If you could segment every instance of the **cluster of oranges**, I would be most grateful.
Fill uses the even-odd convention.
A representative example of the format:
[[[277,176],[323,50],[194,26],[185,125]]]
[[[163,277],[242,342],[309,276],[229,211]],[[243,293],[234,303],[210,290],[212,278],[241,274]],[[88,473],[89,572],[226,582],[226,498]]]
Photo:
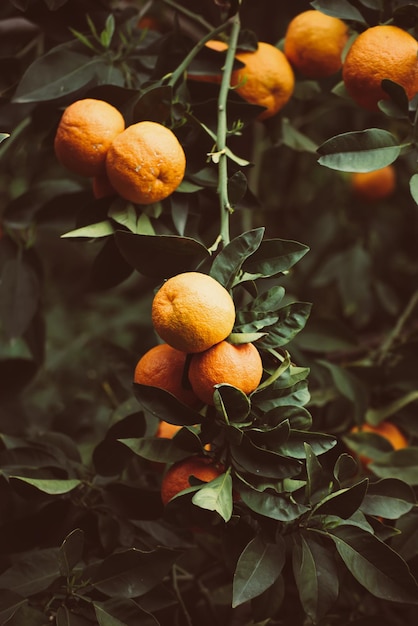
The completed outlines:
[[[243,63],[244,67],[232,73],[231,86],[247,101],[266,108],[258,117],[262,120],[274,115],[283,108],[293,94],[295,81],[294,71],[307,78],[320,79],[332,76],[342,69],[342,77],[347,92],[357,104],[370,111],[378,111],[378,101],[390,98],[382,87],[382,80],[387,79],[401,85],[410,100],[418,93],[418,42],[410,33],[394,25],[379,25],[367,28],[349,45],[349,28],[343,20],[312,9],[300,13],[291,20],[286,30],[282,53],[277,47],[265,42],[259,42],[256,51],[239,51],[235,57]],[[220,83],[221,76],[196,74],[189,76],[195,80]],[[207,43],[208,47],[217,51],[225,51],[228,45],[222,41],[212,40]]]
[[[55,153],[59,161],[69,170],[79,175],[93,179],[93,192],[97,198],[117,193],[126,200],[139,204],[149,204],[163,200],[176,190],[184,177],[186,160],[182,146],[173,132],[162,124],[149,121],[143,121],[125,127],[125,121],[119,110],[109,103],[98,99],[86,98],[74,102],[66,108],[61,118],[55,135],[54,144]]]
[[[234,302],[229,292],[217,281],[209,275],[198,272],[185,272],[169,278],[155,294],[152,305],[152,321],[154,329],[163,342],[148,350],[138,361],[134,374],[134,383],[161,388],[169,392],[188,407],[200,408],[204,405],[213,405],[215,385],[229,383],[249,395],[257,388],[262,378],[263,368],[261,356],[253,343],[234,345],[227,340],[234,326],[236,312]],[[210,457],[194,456],[174,464],[164,475],[162,486],[162,497],[164,504],[180,491],[189,486],[188,477],[192,474],[201,480],[208,482],[223,471]],[[155,436],[172,438],[179,427],[161,422]]]

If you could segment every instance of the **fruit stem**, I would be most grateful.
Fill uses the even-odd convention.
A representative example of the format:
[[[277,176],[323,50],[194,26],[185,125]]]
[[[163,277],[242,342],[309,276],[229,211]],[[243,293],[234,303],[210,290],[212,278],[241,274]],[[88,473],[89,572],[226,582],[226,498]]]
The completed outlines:
[[[217,136],[217,144],[216,151],[219,156],[218,167],[218,192],[220,203],[220,238],[223,246],[227,245],[230,241],[229,230],[229,218],[233,210],[229,200],[228,191],[228,157],[226,152],[227,128],[227,101],[230,88],[230,84],[233,67],[241,25],[239,11],[230,19],[232,24],[229,42],[218,99]]]
[[[209,31],[213,31],[213,26],[202,17],[194,12],[182,6],[173,0],[163,0],[164,3],[180,13],[181,13],[202,26]]]

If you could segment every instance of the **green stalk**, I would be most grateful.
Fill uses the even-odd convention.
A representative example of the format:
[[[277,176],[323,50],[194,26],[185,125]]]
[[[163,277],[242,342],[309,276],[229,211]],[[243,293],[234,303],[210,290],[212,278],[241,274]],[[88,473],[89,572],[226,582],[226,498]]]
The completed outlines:
[[[173,0],[163,0],[164,3],[179,12],[188,17],[195,22],[199,24],[205,28],[205,30],[212,31],[214,27],[202,17],[198,15],[192,11],[182,6]]]
[[[218,163],[219,167],[218,174],[218,192],[220,204],[220,234],[219,238],[224,247],[230,242],[229,227],[229,220],[230,214],[234,211],[229,202],[228,189],[228,158],[226,154],[227,128],[227,102],[230,86],[230,82],[241,24],[238,11],[231,19],[232,25],[229,43],[218,99],[217,136],[217,143],[216,154],[219,159]]]

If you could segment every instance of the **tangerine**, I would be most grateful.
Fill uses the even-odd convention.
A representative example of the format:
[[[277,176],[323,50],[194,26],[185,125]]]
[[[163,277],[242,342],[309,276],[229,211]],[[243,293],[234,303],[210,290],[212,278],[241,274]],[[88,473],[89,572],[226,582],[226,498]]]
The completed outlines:
[[[164,505],[165,505],[180,492],[191,486],[190,477],[193,476],[204,482],[210,482],[222,474],[224,470],[209,457],[197,456],[191,456],[177,462],[168,469],[163,478],[161,486],[161,498]]]
[[[350,433],[363,432],[367,432],[379,435],[387,440],[391,445],[394,450],[402,449],[408,446],[408,441],[404,435],[396,425],[391,422],[386,420],[375,426],[368,424],[364,424],[360,426],[355,426],[351,429]],[[366,466],[373,460],[361,454],[359,457],[363,465]]]
[[[107,152],[113,139],[125,130],[125,121],[120,111],[107,102],[98,99],[86,98],[73,103],[66,108],[60,120],[54,139],[54,149],[58,160],[69,170],[84,177],[93,177],[100,174],[104,171]]]
[[[222,383],[231,384],[247,394],[253,392],[261,381],[263,370],[262,360],[256,347],[251,343],[234,345],[226,341],[222,341],[207,350],[192,356],[189,369],[189,379],[195,394],[206,404],[213,405],[214,386]]]
[[[116,136],[109,148],[106,159],[106,170],[110,183],[120,196],[129,201],[139,204],[148,204],[158,202],[164,199],[174,192],[183,180],[186,164],[186,158],[182,147],[176,136],[170,129],[159,123],[150,121],[143,121],[132,125]]]
[[[368,202],[372,202],[383,199],[390,196],[395,190],[396,186],[396,172],[392,164],[388,166],[368,172],[357,172],[352,174],[351,179],[351,186],[356,196]]]
[[[228,291],[217,281],[209,275],[197,272],[185,272],[169,278],[156,293],[152,305],[152,320],[155,330],[162,339],[174,348],[189,353],[200,352],[223,340],[231,333],[235,319],[235,308],[233,300]]]

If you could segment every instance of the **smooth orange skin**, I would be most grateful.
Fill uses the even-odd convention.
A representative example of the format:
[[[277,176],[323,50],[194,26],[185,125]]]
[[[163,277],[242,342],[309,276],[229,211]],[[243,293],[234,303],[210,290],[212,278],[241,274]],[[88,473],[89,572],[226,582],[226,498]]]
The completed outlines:
[[[265,42],[259,42],[257,50],[249,52],[243,51],[236,54],[236,58],[245,64],[244,68],[232,72],[231,79],[231,87],[245,100],[250,103],[266,107],[266,110],[259,114],[258,119],[264,120],[275,115],[282,109],[292,96],[295,82],[293,70],[285,55],[277,47]],[[210,82],[218,84],[221,82],[221,71],[218,75],[190,75],[191,79],[203,82]],[[226,43],[216,40],[209,40],[205,46],[217,51],[224,51],[228,47]]]
[[[232,298],[227,290],[218,282],[208,275],[197,272],[186,272],[177,275],[167,280],[155,295],[152,305],[152,322],[157,333],[164,341],[173,347],[184,352],[191,353],[200,352],[225,339],[231,333],[235,320],[235,307]]]
[[[110,182],[119,195],[129,201],[139,204],[149,204],[161,201],[173,193],[183,180],[186,164],[186,158],[183,148],[174,133],[168,128],[159,123],[148,121],[144,121],[129,126],[124,132],[119,134],[110,145],[106,158],[106,171]]]
[[[387,100],[390,96],[381,88],[381,82],[384,78],[400,84],[404,89],[410,101],[418,91],[418,42],[412,35],[398,27],[390,25],[379,25],[368,29],[359,35],[350,47],[343,65],[342,75],[346,90],[356,103],[365,109],[371,111],[379,111],[378,104],[379,100]]]
[[[351,177],[351,184],[354,194],[367,202],[374,202],[389,197],[396,190],[396,175],[395,168],[391,165],[370,172],[360,173],[353,173]]]
[[[297,15],[290,22],[286,32],[284,44],[284,52],[293,67],[299,71],[305,77],[315,79],[331,76],[340,70],[342,63],[341,55],[348,39],[348,27],[343,21],[315,10],[308,10]]]
[[[406,438],[396,425],[388,421],[382,421],[379,425],[375,426],[364,424],[360,427],[356,426],[351,429],[350,433],[363,432],[368,432],[377,434],[385,438],[392,446],[394,450],[402,449],[408,447],[408,442]],[[373,461],[372,460],[362,455],[359,458],[362,464],[366,466]]]
[[[185,489],[189,488],[191,485],[189,481],[190,476],[194,476],[198,479],[204,482],[210,482],[219,476],[224,472],[224,468],[214,464],[213,460],[207,457],[197,456],[192,456],[177,462],[169,468],[163,478],[161,486],[161,500],[165,506],[172,498]]]
[[[184,386],[183,382],[184,370],[186,363],[187,354],[177,350],[166,344],[159,344],[146,352],[139,360],[135,368],[134,375],[134,382],[140,384],[147,385],[160,388],[174,395],[179,401],[188,406],[193,407],[197,407],[201,404],[199,400],[192,390]]]
[[[87,177],[93,177],[99,175],[104,171],[107,152],[114,138],[125,130],[125,122],[121,113],[109,103],[101,100],[86,98],[73,103],[66,108],[59,123],[54,140],[54,148],[56,156],[63,166],[74,173]]]
[[[174,436],[182,427],[181,425],[177,425],[161,420],[158,425],[156,433],[155,432],[155,437],[160,438],[165,438],[172,439]]]
[[[204,352],[192,356],[189,369],[189,379],[195,394],[206,404],[213,405],[214,385],[224,383],[235,386],[247,394],[253,392],[258,386],[262,378],[263,368],[261,357],[256,347],[251,343],[236,345],[231,344],[226,341],[222,341]]]

